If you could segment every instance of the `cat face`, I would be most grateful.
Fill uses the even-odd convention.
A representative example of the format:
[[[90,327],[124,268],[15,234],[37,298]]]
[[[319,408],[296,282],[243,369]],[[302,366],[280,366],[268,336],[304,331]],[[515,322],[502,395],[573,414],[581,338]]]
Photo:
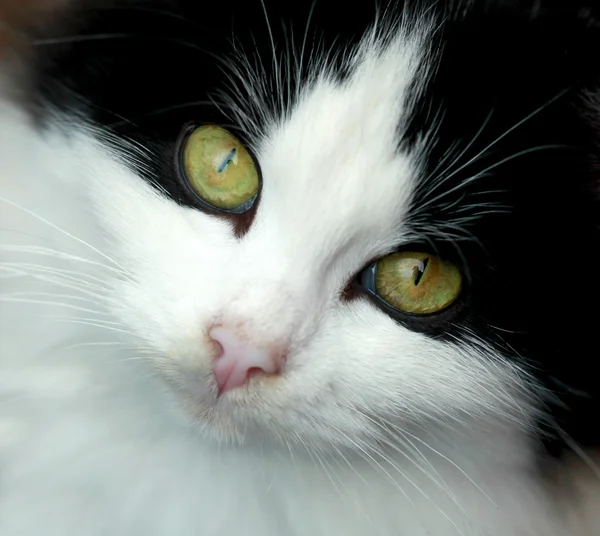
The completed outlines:
[[[301,434],[346,444],[373,428],[372,415],[401,415],[405,418],[434,413],[476,412],[482,407],[510,404],[511,399],[494,401],[501,384],[512,378],[510,365],[490,366],[484,352],[461,342],[438,341],[401,323],[370,301],[364,291],[351,300],[344,297],[344,289],[374,260],[414,244],[416,235],[406,223],[420,163],[415,151],[397,149],[398,118],[402,116],[404,90],[414,72],[399,51],[416,45],[403,39],[381,58],[368,55],[344,87],[329,80],[319,80],[294,107],[288,118],[267,126],[251,146],[263,181],[252,222],[243,236],[235,237],[236,216],[224,219],[197,208],[179,206],[124,168],[104,169],[104,156],[99,157],[93,194],[99,215],[119,242],[119,257],[132,277],[117,287],[116,295],[124,297],[121,316],[157,353],[158,363],[196,416],[235,433],[273,427],[273,433]],[[283,351],[284,357],[278,375],[253,375],[246,386],[220,394],[212,368],[217,355],[208,332],[219,325],[243,341],[242,354],[251,348]]]
[[[287,33],[256,23],[251,33],[240,29],[233,44],[218,34],[242,13],[258,20],[265,14],[240,5],[223,13],[224,26],[202,33],[194,6],[160,17],[154,12],[105,12],[86,32],[97,34],[118,33],[129,25],[148,37],[161,21],[159,39],[60,47],[44,73],[54,79],[67,68],[69,74],[44,87],[42,100],[72,111],[65,85],[94,105],[82,111],[91,120],[73,139],[87,172],[90,204],[114,245],[111,253],[126,275],[111,282],[115,316],[140,338],[194,421],[217,439],[271,438],[357,448],[388,433],[389,428],[434,420],[458,421],[475,416],[516,419],[525,427],[538,410],[535,403],[551,377],[564,377],[565,359],[584,359],[587,336],[573,342],[574,329],[586,333],[589,321],[558,314],[560,297],[575,311],[600,293],[598,286],[587,287],[587,299],[570,287],[572,276],[585,280],[589,267],[571,264],[571,254],[598,243],[590,167],[593,133],[586,120],[583,96],[599,74],[582,51],[589,44],[576,16],[566,22],[552,15],[531,17],[502,8],[469,8],[465,14],[436,12],[436,7],[388,5],[391,15],[356,13],[340,31],[332,4],[317,13],[305,35],[294,24],[301,9],[267,5],[269,20],[293,15]],[[566,375],[569,385],[586,388],[579,373]]]

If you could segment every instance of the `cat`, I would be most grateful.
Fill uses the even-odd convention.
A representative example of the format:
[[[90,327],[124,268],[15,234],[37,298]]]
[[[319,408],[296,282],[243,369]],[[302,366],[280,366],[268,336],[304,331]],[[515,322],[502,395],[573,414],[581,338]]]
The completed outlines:
[[[244,0],[208,4],[194,0],[88,0],[68,3],[57,14],[20,29],[19,44],[3,55],[0,82],[0,536],[592,536],[600,524],[591,493],[569,468],[578,457],[596,484],[590,453],[600,445],[600,392],[596,361],[600,295],[596,262],[600,241],[600,19],[593,1],[387,1],[375,2]]]

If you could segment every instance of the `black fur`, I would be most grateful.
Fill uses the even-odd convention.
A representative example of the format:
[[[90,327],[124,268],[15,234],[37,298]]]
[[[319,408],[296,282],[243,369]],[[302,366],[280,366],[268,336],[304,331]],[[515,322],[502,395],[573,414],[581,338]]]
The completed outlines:
[[[412,143],[437,127],[435,142],[429,145],[420,193],[413,202],[413,224],[416,231],[424,227],[430,241],[451,243],[454,255],[471,278],[471,299],[466,318],[460,319],[457,331],[468,329],[525,365],[546,387],[551,420],[542,424],[546,446],[554,453],[561,453],[566,435],[583,444],[600,444],[600,382],[596,373],[597,329],[600,319],[600,285],[596,277],[600,237],[599,174],[594,162],[600,152],[597,127],[590,122],[590,114],[600,118],[600,108],[589,108],[589,94],[600,94],[600,24],[574,3],[554,2],[532,11],[520,1],[518,11],[488,2],[472,8],[467,16],[442,27],[432,45],[436,60],[430,82],[420,94],[403,143]],[[448,165],[437,167],[449,151]],[[434,187],[440,175],[449,177]]]

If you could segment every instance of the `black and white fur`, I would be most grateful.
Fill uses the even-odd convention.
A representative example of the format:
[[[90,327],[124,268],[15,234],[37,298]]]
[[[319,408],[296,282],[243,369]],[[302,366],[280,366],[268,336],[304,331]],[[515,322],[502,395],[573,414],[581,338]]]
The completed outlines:
[[[583,497],[560,486],[569,455],[583,456],[600,444],[600,383],[597,376],[600,226],[600,19],[593,1],[368,2],[251,0],[207,3],[195,0],[78,1],[50,25],[37,24],[21,57],[4,65],[0,85],[0,536],[454,536],[592,536],[600,524],[578,508]],[[174,161],[181,132],[191,122],[215,122],[233,130],[255,154],[264,182],[255,214],[240,233],[238,222],[204,213],[182,187]],[[431,248],[460,265],[467,283],[463,301],[448,314],[417,322],[390,316],[369,300],[355,281],[366,265],[392,251],[407,246]],[[218,397],[210,366],[212,355],[205,329],[217,317],[239,322],[254,341],[273,345],[285,340],[289,351],[283,375]]]

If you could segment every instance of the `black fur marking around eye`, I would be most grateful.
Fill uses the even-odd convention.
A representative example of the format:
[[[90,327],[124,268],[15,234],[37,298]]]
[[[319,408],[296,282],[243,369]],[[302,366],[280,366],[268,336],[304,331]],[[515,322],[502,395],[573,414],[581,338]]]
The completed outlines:
[[[343,299],[350,299],[365,298],[400,324],[413,330],[438,339],[455,339],[460,333],[460,329],[456,329],[464,320],[474,302],[468,278],[463,278],[463,284],[460,294],[447,308],[435,313],[421,315],[411,313],[397,309],[378,295],[375,283],[375,277],[377,260],[375,260],[366,267],[344,292]],[[418,244],[405,248],[409,250],[422,251],[428,249]],[[425,258],[423,270],[418,271],[418,280],[424,273],[430,258]]]
[[[229,210],[217,209],[204,201],[193,191],[189,184],[184,172],[182,158],[183,145],[186,139],[189,135],[198,125],[195,123],[189,123],[182,130],[178,137],[174,147],[173,162],[173,166],[177,179],[177,183],[172,186],[171,193],[176,192],[177,199],[181,204],[200,209],[213,216],[228,221],[231,225],[235,236],[239,239],[243,237],[248,231],[254,219],[261,196],[262,186],[262,179],[260,170],[260,166],[253,155],[249,155],[253,158],[259,177],[260,184],[257,194],[238,209]]]
[[[133,141],[147,150],[147,178],[182,205],[197,208],[196,200],[182,189],[174,159],[181,130],[189,123],[213,123],[230,129],[251,151],[257,140],[233,109],[238,105],[251,116],[259,130],[270,115],[256,112],[262,110],[278,117],[281,102],[292,104],[296,98],[295,87],[310,80],[315,59],[328,52],[329,73],[341,81],[351,72],[342,54],[360,39],[376,13],[376,5],[362,1],[350,11],[342,0],[286,2],[263,0],[268,22],[260,0],[249,2],[239,0],[211,5],[209,18],[202,2],[171,0],[80,0],[73,4],[70,16],[62,19],[61,25],[34,34],[32,48],[36,59],[32,111],[40,121],[44,121],[46,103],[51,102],[53,107],[81,110],[97,124]],[[272,100],[256,102],[230,70],[236,49],[248,52],[249,67],[257,72]],[[273,52],[269,29],[275,43],[286,44],[276,49],[278,59],[285,53],[294,66],[278,75],[294,78],[275,86],[278,74],[274,71]],[[238,217],[221,216],[231,221],[235,235],[241,237],[247,231],[256,209]],[[344,25],[338,24],[341,10],[344,14]]]

